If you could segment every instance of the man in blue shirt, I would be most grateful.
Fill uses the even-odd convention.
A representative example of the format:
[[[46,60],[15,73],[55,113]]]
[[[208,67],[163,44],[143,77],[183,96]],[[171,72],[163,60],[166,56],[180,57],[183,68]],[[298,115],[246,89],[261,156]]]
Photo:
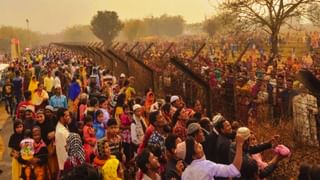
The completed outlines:
[[[16,103],[19,104],[22,99],[23,87],[23,79],[20,75],[20,71],[17,70],[15,73],[16,73],[16,77],[12,79],[14,80],[12,81],[13,87],[14,95],[16,99]]]
[[[55,90],[55,95],[51,97],[49,103],[52,107],[57,108],[63,108],[68,109],[68,105],[66,96],[64,95],[62,95],[62,90],[60,85],[56,85]]]

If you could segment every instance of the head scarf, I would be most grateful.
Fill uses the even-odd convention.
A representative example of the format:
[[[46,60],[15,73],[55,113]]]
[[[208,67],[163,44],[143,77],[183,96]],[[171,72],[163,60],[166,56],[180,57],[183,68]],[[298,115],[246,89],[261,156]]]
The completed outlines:
[[[42,149],[40,148],[46,147],[46,145],[42,139],[41,139],[39,143],[34,142],[34,152],[35,154],[40,153],[38,152]],[[41,135],[41,131],[40,127],[35,127],[33,128],[40,132]]]
[[[97,141],[97,155],[99,159],[105,159],[105,154],[104,145],[106,140],[107,139],[103,138]]]
[[[66,141],[66,143],[69,159],[70,159],[73,166],[77,166],[78,164],[79,161],[81,165],[82,164],[85,162],[85,155],[84,150],[82,144],[81,137],[76,133],[70,133]]]
[[[145,105],[146,111],[150,112],[149,111],[151,106],[154,102],[154,97],[155,99],[154,94],[152,91],[149,91],[146,96]]]

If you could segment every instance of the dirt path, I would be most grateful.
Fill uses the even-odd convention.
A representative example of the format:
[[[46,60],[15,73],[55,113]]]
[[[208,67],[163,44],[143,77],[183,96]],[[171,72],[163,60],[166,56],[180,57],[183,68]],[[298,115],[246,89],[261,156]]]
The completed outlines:
[[[12,126],[12,122],[5,111],[4,106],[3,104],[0,104],[0,150],[0,169],[4,172],[0,175],[0,179],[3,180],[10,180],[11,178],[11,158],[9,154],[8,143],[10,137],[13,131]]]

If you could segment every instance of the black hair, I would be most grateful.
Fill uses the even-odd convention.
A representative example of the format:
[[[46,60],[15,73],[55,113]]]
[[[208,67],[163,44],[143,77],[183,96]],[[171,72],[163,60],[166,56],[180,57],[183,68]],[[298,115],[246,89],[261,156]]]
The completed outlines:
[[[77,78],[75,74],[72,78],[71,82],[73,83],[76,82]]]
[[[160,113],[160,111],[153,111],[155,112],[151,112],[149,115],[149,120],[152,125],[154,125],[157,120],[157,118]]]
[[[117,121],[115,121],[117,120],[112,118],[110,119],[109,119],[107,123],[107,127],[114,126],[114,125],[118,125]]]
[[[136,97],[135,100],[135,104],[141,104],[142,100],[141,97]]]
[[[180,113],[182,110],[182,108],[180,108],[176,110],[172,118],[172,127],[174,127],[178,120]]]
[[[309,179],[310,169],[311,171],[311,166],[307,164],[302,164],[300,167],[299,171],[298,180],[304,180]]]
[[[125,80],[124,85],[124,86],[128,86],[129,85],[129,81],[127,80]]]
[[[197,121],[201,120],[202,114],[198,112],[194,114],[193,117],[193,118],[199,120]]]
[[[59,121],[61,117],[64,117],[64,113],[69,110],[65,109],[66,108],[59,108],[56,113],[58,121]]]
[[[196,100],[193,102],[192,103],[192,107],[195,107],[196,104],[199,100],[200,104],[201,104],[200,100],[196,99],[198,100]]]
[[[55,76],[59,76],[59,71],[55,71],[54,75],[55,73]]]
[[[304,163],[300,166],[298,178],[298,180],[316,180],[320,179],[320,165],[312,165]]]
[[[224,127],[224,122],[228,121],[224,119],[223,119],[219,121],[218,121],[215,126],[216,130],[220,133],[221,133],[221,131]]]
[[[138,167],[143,173],[147,173],[148,170],[147,165],[149,162],[149,158],[151,151],[147,148],[145,149],[138,155],[136,159],[136,163]]]
[[[168,104],[170,104],[170,100],[171,96],[169,95],[168,94],[165,98],[165,102]]]
[[[16,119],[13,124],[13,128],[15,129],[13,129],[15,133],[15,130],[18,126],[22,124],[23,125],[24,125],[22,120],[18,119]]]
[[[162,111],[167,113],[170,112],[171,105],[168,103],[166,103],[161,107]]]
[[[99,105],[103,104],[107,99],[107,98],[102,96],[102,97],[99,98]]]
[[[93,107],[97,105],[98,103],[98,99],[95,97],[91,98],[90,98],[89,102],[89,106]]]
[[[64,172],[61,178],[61,180],[73,180],[77,179],[88,180],[102,180],[103,178],[102,174],[95,168],[92,165],[85,163],[81,165],[80,165],[69,170]]]
[[[27,137],[30,138],[32,137],[32,131],[29,129],[25,129],[24,132],[24,137],[27,138]]]
[[[117,100],[116,107],[121,106],[123,106],[125,103],[125,99],[126,97],[124,93],[121,93],[117,98]]]
[[[130,109],[129,105],[125,104],[123,106],[123,110],[127,109],[128,107],[130,111]]]
[[[206,118],[204,118],[200,120],[199,123],[202,128],[208,131],[210,131],[210,120]]]
[[[312,180],[316,180],[320,179],[320,165],[313,165],[313,167],[311,169],[310,176]]]
[[[39,86],[44,84],[41,82],[39,82],[37,86],[37,87],[41,87]]]
[[[25,91],[24,94],[24,96],[26,100],[30,99],[32,94],[31,91]]]
[[[240,168],[241,177],[243,177],[245,179],[253,179],[258,172],[258,166],[256,161],[252,159],[244,159],[242,165],[241,170]]]
[[[35,129],[39,129],[41,133],[41,127],[37,125],[36,125],[32,127],[32,131]]]
[[[198,123],[199,121],[193,118],[189,119],[186,123],[186,127],[187,127],[192,123]]]
[[[95,117],[97,118],[100,114],[103,114],[103,111],[99,109],[99,111],[98,109],[95,113]]]
[[[177,136],[174,134],[169,134],[167,138],[165,140],[165,146],[168,151],[173,152],[173,151],[171,150],[176,149],[176,141],[178,137],[179,136]]]
[[[193,156],[195,152],[194,148],[195,142],[194,138],[192,137],[187,137],[186,141],[185,139],[186,148],[186,152],[185,161],[187,164],[191,164],[191,163],[193,160]]]
[[[84,122],[85,124],[93,121],[93,117],[91,115],[87,115],[86,117],[85,115]]]

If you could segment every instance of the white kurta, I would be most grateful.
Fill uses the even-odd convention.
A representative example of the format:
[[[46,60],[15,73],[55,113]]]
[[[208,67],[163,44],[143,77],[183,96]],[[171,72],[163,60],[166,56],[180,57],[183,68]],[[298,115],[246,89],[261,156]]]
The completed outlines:
[[[315,146],[319,146],[319,144],[317,138],[317,131],[315,115],[318,113],[317,101],[316,97],[313,96],[308,94],[299,94],[293,98],[293,120],[295,131],[296,136],[298,141],[304,145]]]
[[[68,156],[67,153],[65,146],[66,146],[66,142],[67,138],[69,135],[69,131],[64,125],[59,122],[58,122],[56,127],[55,136],[56,150],[58,162],[59,168],[61,170],[65,169],[64,168],[64,164]]]

